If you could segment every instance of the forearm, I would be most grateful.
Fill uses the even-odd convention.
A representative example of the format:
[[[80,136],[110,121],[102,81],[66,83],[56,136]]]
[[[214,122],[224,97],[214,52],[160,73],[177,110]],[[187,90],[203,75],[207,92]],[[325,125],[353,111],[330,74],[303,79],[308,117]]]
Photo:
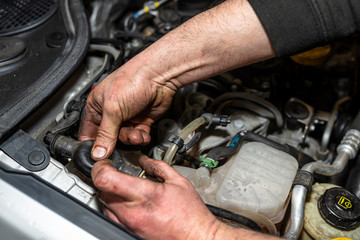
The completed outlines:
[[[219,222],[219,225],[217,230],[213,238],[215,240],[227,239],[230,240],[250,239],[257,240],[280,240],[280,238],[266,234],[263,234],[246,229],[242,228],[235,228],[227,225],[223,223]]]
[[[133,59],[133,63],[137,63],[141,62],[148,71],[152,80],[162,85],[165,85],[174,90],[192,82],[244,65],[273,57],[274,53],[269,40],[258,18],[248,2],[243,0],[229,0],[213,8],[194,17],[163,37]]]

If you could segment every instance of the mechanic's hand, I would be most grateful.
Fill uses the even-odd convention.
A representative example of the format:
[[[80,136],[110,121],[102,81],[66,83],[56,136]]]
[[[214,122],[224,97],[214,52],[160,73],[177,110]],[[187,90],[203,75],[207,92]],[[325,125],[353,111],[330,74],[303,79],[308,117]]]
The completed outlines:
[[[176,90],[186,85],[215,75],[231,69],[270,58],[276,56],[272,45],[258,17],[248,1],[228,0],[207,11],[197,15],[167,34],[129,61],[98,85],[88,98],[79,132],[79,141],[95,139],[94,147],[92,151],[92,157],[96,160],[108,158],[111,154],[118,138],[123,142],[129,144],[145,144],[150,141],[149,130],[152,123],[170,107],[172,97]]]
[[[169,108],[175,90],[149,79],[156,79],[156,76],[149,76],[149,71],[145,66],[138,70],[141,60],[134,64],[135,61],[128,62],[125,67],[119,69],[110,75],[97,86],[93,90],[88,97],[79,131],[79,141],[91,140],[95,140],[92,152],[93,159],[97,160],[109,158],[115,147],[117,139],[126,144],[146,144],[150,142],[150,137],[149,133],[151,124]]]
[[[210,213],[189,181],[188,181],[167,164],[162,161],[155,160],[142,156],[140,159],[140,164],[148,174],[157,178],[160,182],[155,182],[125,174],[118,171],[113,167],[111,162],[107,160],[96,162],[92,170],[92,178],[96,187],[100,190],[100,197],[106,205],[105,214],[113,220],[125,226],[140,236],[146,239],[212,239],[218,230],[218,227],[223,224]]]

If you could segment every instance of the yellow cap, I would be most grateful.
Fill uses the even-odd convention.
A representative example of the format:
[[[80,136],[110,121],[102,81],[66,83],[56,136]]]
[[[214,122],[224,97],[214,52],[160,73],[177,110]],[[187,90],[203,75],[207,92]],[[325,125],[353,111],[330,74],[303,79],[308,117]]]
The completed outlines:
[[[330,45],[326,45],[326,46],[319,47],[291,56],[290,58],[294,61],[300,64],[309,66],[313,66],[322,64],[330,52],[331,51],[331,47]]]

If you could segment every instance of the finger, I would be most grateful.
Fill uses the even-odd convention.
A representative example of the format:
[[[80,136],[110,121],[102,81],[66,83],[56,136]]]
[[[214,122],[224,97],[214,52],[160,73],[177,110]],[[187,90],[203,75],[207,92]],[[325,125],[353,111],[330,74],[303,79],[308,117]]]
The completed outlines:
[[[112,107],[108,107],[104,106],[102,118],[100,125],[97,130],[97,133],[92,151],[92,156],[94,160],[100,160],[109,158],[113,151],[115,147],[118,137],[119,129],[122,121],[118,114],[116,114],[119,110]]]
[[[79,142],[80,141],[93,140],[95,139],[99,124],[100,124],[101,120],[101,115],[93,109],[88,105],[86,105],[84,109],[80,124],[78,135]]]
[[[140,128],[136,129],[131,127],[128,127],[122,126],[119,133],[119,140],[124,143],[126,144],[137,145],[144,145],[150,143],[151,139],[150,134],[149,135],[150,128],[148,128],[149,130],[147,131]]]
[[[180,174],[169,165],[163,161],[159,160],[155,160],[147,157],[148,156],[142,155],[139,160],[139,163],[144,170],[145,170],[148,175],[154,176],[163,180],[164,181],[172,181],[182,176]]]
[[[109,218],[113,221],[122,226],[122,227],[126,227],[126,226],[117,216],[112,210],[106,207],[104,207],[103,212],[103,214]]]
[[[120,225],[124,226],[123,224],[117,217],[109,208],[105,207],[103,209],[103,214],[107,216],[109,218],[115,222],[120,224]]]
[[[105,160],[96,162],[93,167],[91,173],[93,181],[96,187],[103,192],[111,193],[127,201],[132,201],[137,199],[142,198],[147,194],[152,192],[154,188],[154,183],[145,179],[140,178],[136,177],[123,173],[119,172],[116,168],[114,168],[110,160]]]

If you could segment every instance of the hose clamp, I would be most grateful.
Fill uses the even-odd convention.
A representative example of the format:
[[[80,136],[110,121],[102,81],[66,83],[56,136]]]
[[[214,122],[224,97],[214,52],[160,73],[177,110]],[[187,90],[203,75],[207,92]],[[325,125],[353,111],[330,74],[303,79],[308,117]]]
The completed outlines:
[[[172,143],[173,143],[178,146],[178,149],[181,149],[184,145],[184,141],[181,137],[177,136],[171,135],[168,140]]]
[[[210,158],[206,158],[202,156],[200,156],[200,160],[203,162],[199,163],[201,164],[199,165],[207,168],[211,171],[212,171],[212,169],[217,167],[219,163],[219,162],[214,160]]]

